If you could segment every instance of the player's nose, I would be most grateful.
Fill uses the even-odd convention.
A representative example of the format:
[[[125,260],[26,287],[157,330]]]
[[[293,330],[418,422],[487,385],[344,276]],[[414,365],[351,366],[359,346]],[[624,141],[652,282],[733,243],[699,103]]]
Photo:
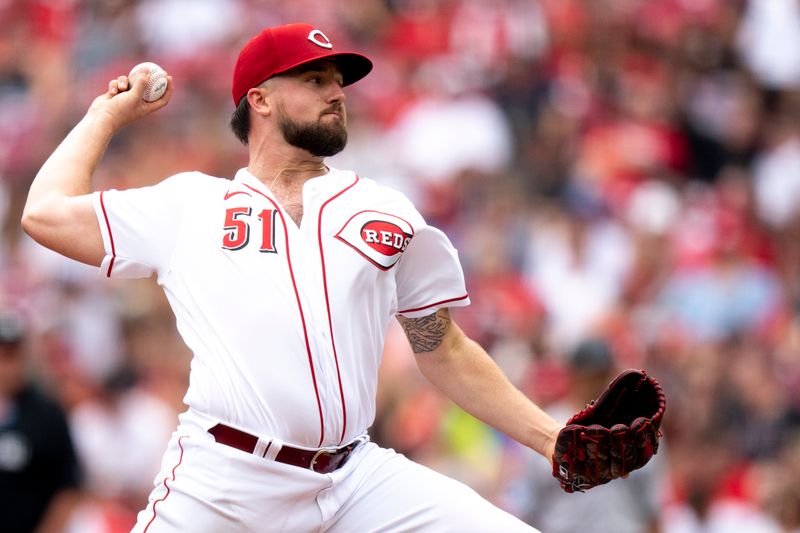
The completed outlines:
[[[337,83],[331,83],[331,91],[328,98],[328,103],[338,103],[343,104],[346,99],[346,95],[342,87]]]
[[[340,77],[332,75],[325,80],[324,85],[326,100],[329,103],[340,102],[344,102],[346,98],[342,82]]]

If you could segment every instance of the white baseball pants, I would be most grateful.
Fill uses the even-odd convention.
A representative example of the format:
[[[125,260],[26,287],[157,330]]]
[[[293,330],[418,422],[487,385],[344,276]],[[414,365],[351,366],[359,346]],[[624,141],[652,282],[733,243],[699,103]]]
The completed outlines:
[[[364,443],[354,451],[345,465],[331,474],[324,474],[262,458],[215,442],[203,427],[190,422],[182,415],[182,422],[170,442],[146,508],[139,513],[137,522],[132,531],[138,533],[231,532],[346,533],[395,532],[476,533],[499,532],[538,532],[510,514],[492,505],[467,486],[411,461],[392,450],[382,448],[371,442]]]

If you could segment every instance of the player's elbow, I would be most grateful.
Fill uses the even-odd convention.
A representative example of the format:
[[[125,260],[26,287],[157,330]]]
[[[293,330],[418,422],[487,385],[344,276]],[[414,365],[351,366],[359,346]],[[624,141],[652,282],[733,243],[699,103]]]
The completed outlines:
[[[25,206],[23,212],[21,219],[21,225],[24,232],[34,239],[38,241],[37,236],[41,231],[41,229],[44,225],[44,217],[41,209],[37,209],[28,202]]]
[[[54,234],[58,234],[59,228],[65,228],[65,222],[63,213],[64,209],[49,199],[41,199],[34,201],[29,198],[23,210],[21,221],[21,226],[25,233],[40,244],[45,244],[53,240]]]

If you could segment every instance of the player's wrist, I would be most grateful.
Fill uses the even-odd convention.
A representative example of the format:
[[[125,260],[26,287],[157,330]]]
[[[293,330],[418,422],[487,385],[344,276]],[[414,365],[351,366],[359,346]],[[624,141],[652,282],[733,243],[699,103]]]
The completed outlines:
[[[540,420],[532,429],[532,436],[529,442],[529,446],[534,450],[549,460],[551,462],[558,434],[562,428],[562,424],[553,419],[543,411],[542,413],[545,417]]]
[[[90,127],[95,134],[111,136],[124,126],[115,114],[109,110],[93,104],[88,110],[82,121]]]
[[[548,461],[552,461],[555,449],[558,434],[560,431],[562,426],[558,424],[553,425],[546,431],[540,452]]]
[[[551,464],[554,460],[557,437],[561,429],[561,426],[559,426],[554,429],[548,434],[544,450],[544,456]]]

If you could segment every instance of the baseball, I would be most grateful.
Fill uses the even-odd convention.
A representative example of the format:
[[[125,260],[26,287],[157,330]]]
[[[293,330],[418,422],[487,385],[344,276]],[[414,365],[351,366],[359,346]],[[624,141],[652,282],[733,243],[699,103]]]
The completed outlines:
[[[148,102],[152,102],[162,97],[166,90],[168,82],[166,72],[157,64],[150,62],[143,62],[133,67],[128,77],[133,80],[135,73],[143,67],[148,67],[150,72],[150,78],[143,94],[143,99]]]

